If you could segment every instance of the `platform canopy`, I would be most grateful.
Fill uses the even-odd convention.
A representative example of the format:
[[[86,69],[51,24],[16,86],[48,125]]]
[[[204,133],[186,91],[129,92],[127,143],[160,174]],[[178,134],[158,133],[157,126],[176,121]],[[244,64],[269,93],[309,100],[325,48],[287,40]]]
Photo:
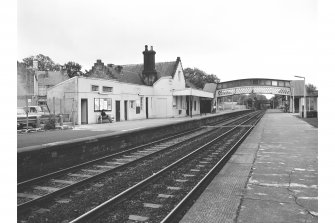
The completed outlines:
[[[214,98],[214,94],[213,93],[200,90],[191,88],[185,88],[187,89],[179,90],[174,90],[172,94],[174,96],[192,96],[208,98]]]

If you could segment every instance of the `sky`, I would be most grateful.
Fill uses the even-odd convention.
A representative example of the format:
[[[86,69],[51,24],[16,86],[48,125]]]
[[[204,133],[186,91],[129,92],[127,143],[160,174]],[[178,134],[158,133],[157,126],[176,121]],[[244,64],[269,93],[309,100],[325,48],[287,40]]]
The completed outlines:
[[[179,56],[184,68],[195,67],[204,71],[209,74],[215,74],[221,81],[225,81],[246,78],[271,78],[293,80],[295,75],[304,76],[307,82],[318,86],[319,82],[316,66],[317,34],[317,0],[265,0],[177,1],[173,0],[165,1],[148,1],[72,0],[17,0],[17,61],[32,55],[43,54],[49,56],[55,62],[63,64],[69,61],[74,61],[82,65],[84,70],[89,70],[97,59],[101,59],[105,64],[111,63],[120,65],[143,63],[143,55],[144,45],[152,46],[156,52],[156,62],[173,61]]]

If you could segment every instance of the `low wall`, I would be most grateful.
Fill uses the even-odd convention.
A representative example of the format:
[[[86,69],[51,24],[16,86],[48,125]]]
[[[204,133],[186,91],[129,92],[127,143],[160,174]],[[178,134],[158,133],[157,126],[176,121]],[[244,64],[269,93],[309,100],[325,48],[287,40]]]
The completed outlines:
[[[204,116],[200,119],[189,120],[176,123],[125,132],[117,133],[118,134],[113,133],[97,136],[83,138],[62,143],[58,143],[22,148],[18,151],[17,158],[17,173],[18,181],[20,181],[45,174],[51,172],[100,157],[124,150],[124,149],[137,146],[157,140],[175,134],[200,127],[204,125],[208,125],[222,120],[231,113],[219,114],[208,117]],[[249,111],[247,109],[243,111],[237,111],[233,113],[244,113]]]

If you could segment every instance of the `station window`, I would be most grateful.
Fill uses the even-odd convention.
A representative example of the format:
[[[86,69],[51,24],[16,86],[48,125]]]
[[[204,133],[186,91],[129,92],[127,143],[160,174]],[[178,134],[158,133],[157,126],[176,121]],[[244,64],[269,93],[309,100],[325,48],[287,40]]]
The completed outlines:
[[[135,101],[133,100],[131,101],[130,102],[130,108],[133,108],[131,109],[135,108]]]
[[[278,81],[278,86],[283,87],[284,85],[284,81]]]
[[[136,100],[136,114],[139,114],[140,112],[140,100]]]
[[[141,97],[140,100],[140,107],[142,111],[143,109],[143,105],[144,101],[143,103],[144,97]]]
[[[99,86],[95,85],[91,85],[91,91],[99,91]]]
[[[103,92],[113,92],[113,87],[111,87],[103,86]]]
[[[272,81],[272,86],[277,86],[277,81]]]
[[[290,87],[290,82],[286,81],[285,83],[285,87]]]
[[[182,109],[182,100],[183,102],[182,98],[183,100],[182,96],[178,96],[180,97],[176,97],[180,99],[177,101],[177,107],[178,109]]]
[[[259,85],[265,85],[265,80],[259,80]]]
[[[94,98],[94,111],[102,111],[100,110],[111,111],[112,109],[112,99],[110,98]]]
[[[258,85],[258,80],[252,80],[253,84],[254,85]]]

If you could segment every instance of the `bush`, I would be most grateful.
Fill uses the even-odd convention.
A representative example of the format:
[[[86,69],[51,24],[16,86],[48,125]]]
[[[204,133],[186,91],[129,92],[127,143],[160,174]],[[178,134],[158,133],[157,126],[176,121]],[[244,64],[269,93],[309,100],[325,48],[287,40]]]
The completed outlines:
[[[55,116],[50,116],[49,120],[47,121],[46,122],[44,126],[45,131],[46,130],[55,129],[56,125],[56,120]]]

